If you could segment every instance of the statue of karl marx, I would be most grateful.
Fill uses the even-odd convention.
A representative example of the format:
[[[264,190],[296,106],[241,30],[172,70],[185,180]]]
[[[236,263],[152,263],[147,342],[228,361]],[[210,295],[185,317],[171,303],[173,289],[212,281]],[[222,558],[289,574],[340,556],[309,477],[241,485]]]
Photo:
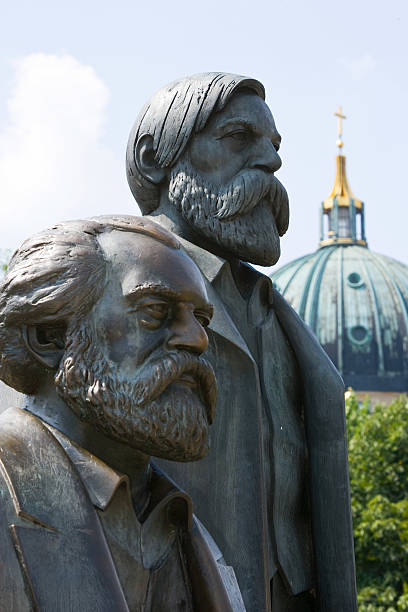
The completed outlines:
[[[244,608],[232,567],[227,567],[215,542],[192,513],[192,499],[150,461],[150,455],[178,461],[197,461],[208,453],[208,429],[214,417],[216,384],[212,368],[202,355],[207,346],[206,327],[212,315],[202,276],[173,235],[149,220],[130,216],[113,216],[60,223],[26,240],[13,256],[4,282],[0,284],[0,379],[24,394],[24,408],[9,408],[0,415],[0,611],[9,612],[242,612]]]
[[[143,108],[131,132],[127,152],[127,174],[130,187],[143,215],[152,215],[155,221],[174,232],[205,277],[209,296],[216,309],[209,330],[209,357],[219,382],[217,417],[211,436],[211,452],[203,461],[193,464],[166,464],[166,470],[193,496],[198,514],[222,548],[226,562],[234,566],[248,612],[303,610],[350,612],[357,610],[347,459],[343,381],[311,332],[274,288],[269,278],[255,270],[249,263],[270,266],[279,261],[281,236],[287,231],[289,217],[288,198],[284,188],[274,175],[282,164],[278,152],[281,139],[265,99],[264,87],[256,80],[232,74],[204,73],[176,81],[158,91]]]

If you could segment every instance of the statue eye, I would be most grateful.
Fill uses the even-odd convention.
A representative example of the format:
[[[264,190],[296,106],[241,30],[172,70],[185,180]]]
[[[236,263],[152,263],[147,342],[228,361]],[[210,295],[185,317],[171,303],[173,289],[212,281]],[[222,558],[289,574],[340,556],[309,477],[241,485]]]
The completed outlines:
[[[163,301],[154,299],[142,299],[139,303],[132,311],[138,313],[138,318],[139,324],[148,329],[155,330],[159,328],[168,318],[170,315],[170,304],[164,300]]]
[[[225,137],[230,138],[238,142],[244,142],[248,139],[248,134],[247,130],[239,130],[232,132],[225,135]]]
[[[278,152],[280,148],[280,143],[278,142],[273,142],[272,145],[273,143],[273,147],[274,147],[276,152]]]
[[[152,302],[154,303],[144,304],[143,309],[144,313],[149,315],[156,319],[163,319],[167,317],[169,312],[169,305],[165,302]]]
[[[201,312],[195,312],[194,315],[196,319],[204,328],[208,326],[211,320],[211,318],[208,314]]]

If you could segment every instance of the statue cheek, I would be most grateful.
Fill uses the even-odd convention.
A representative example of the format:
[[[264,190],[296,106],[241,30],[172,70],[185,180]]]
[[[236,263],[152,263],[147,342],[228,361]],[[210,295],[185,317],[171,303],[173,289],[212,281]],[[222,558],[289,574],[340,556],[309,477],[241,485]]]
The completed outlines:
[[[193,140],[189,150],[190,161],[194,169],[203,173],[210,173],[219,168],[219,164],[223,157],[222,152],[223,147],[219,141],[213,140],[204,136],[200,137],[197,137]]]
[[[120,369],[122,374],[132,377],[137,369],[146,361],[153,352],[163,346],[164,341],[163,334],[163,330],[151,331],[139,326],[132,321],[126,325],[123,323],[110,333],[106,340],[106,357]]]
[[[120,366],[124,359],[129,353],[129,345],[126,336],[121,336],[115,333],[115,338],[111,336],[101,343],[103,349],[104,355],[106,360]]]
[[[132,335],[131,322],[121,313],[110,312],[108,317],[101,319],[97,327],[97,335],[102,350],[106,359],[116,364],[120,364],[125,356],[130,353],[129,339]]]
[[[189,150],[190,158],[190,162],[195,171],[204,179],[213,185],[217,187],[224,185],[233,179],[237,173],[247,167],[250,153],[247,146],[240,145],[236,151],[225,139],[219,139],[203,137],[202,139],[195,138],[192,143]]]

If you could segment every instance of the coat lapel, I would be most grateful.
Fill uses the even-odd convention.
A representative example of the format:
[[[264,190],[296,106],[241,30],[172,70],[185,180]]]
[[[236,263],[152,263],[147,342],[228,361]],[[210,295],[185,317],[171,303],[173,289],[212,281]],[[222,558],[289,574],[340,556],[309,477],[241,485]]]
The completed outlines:
[[[228,313],[224,305],[217,292],[209,281],[206,279],[206,285],[209,301],[214,305],[214,315],[209,327],[213,332],[224,338],[236,346],[250,361],[254,363],[254,360],[249,350],[247,345],[238,330]]]
[[[269,278],[260,276],[253,289],[249,303],[250,318],[254,326],[254,332],[257,336],[261,379],[263,383],[263,398],[268,417],[270,436],[269,446],[272,451],[273,460],[270,467],[273,484],[273,535],[276,548],[277,559],[294,595],[310,589],[313,585],[313,558],[310,528],[310,515],[302,507],[308,503],[303,493],[307,487],[307,455],[305,433],[300,411],[299,399],[296,403],[290,393],[282,393],[289,383],[294,390],[297,386],[297,368],[294,367],[292,353],[288,351],[286,340],[280,329],[275,313],[272,284]]]
[[[113,610],[123,612],[128,609],[97,514],[76,471],[60,445],[39,419],[21,409],[9,409],[0,416],[0,465],[12,498],[16,514],[16,521],[9,527],[33,607],[43,612],[76,610],[109,612]]]

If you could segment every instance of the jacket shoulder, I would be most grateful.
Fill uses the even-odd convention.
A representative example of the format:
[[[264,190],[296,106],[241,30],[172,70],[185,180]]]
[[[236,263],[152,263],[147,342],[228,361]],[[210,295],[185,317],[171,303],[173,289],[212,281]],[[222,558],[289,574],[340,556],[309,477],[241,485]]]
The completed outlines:
[[[12,408],[0,415],[0,462],[4,476],[8,483],[17,514],[29,517],[39,524],[64,531],[68,520],[71,516],[70,503],[73,492],[77,492],[78,503],[88,503],[88,499],[83,485],[71,461],[55,437],[38,417],[25,410]],[[61,503],[55,504],[56,497]]]

